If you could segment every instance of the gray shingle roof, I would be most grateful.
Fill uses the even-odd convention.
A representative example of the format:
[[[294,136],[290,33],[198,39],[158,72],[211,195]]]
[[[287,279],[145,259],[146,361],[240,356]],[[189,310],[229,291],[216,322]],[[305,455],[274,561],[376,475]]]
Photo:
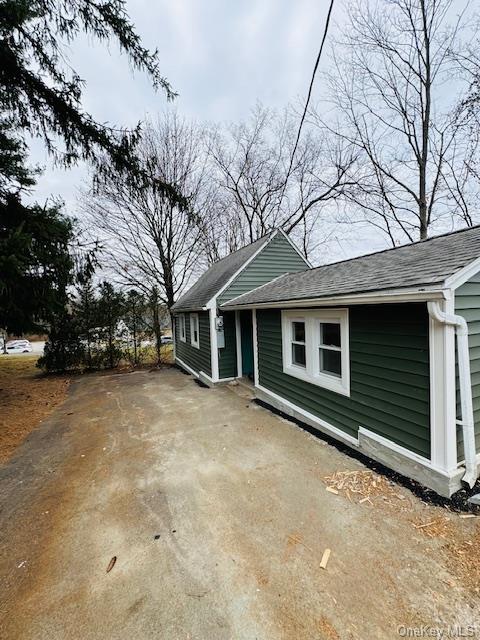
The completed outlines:
[[[230,254],[212,265],[182,297],[173,305],[172,310],[175,312],[201,309],[215,296],[228,281],[262,246],[267,244],[274,232],[271,232],[256,241]]]
[[[440,285],[449,277],[476,259],[480,257],[480,226],[435,237],[430,239],[327,265],[294,274],[287,274],[272,282],[229,301],[224,307],[293,300],[339,296],[395,289]]]

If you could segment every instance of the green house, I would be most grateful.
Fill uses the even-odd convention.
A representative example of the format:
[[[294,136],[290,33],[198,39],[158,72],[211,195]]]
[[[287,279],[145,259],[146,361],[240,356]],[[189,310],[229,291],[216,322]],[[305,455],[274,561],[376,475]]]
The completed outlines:
[[[236,251],[212,265],[186,293],[173,306],[174,325],[175,359],[177,364],[210,386],[217,383],[227,382],[237,377],[253,377],[254,369],[252,312],[220,311],[220,306],[231,299],[263,285],[288,272],[303,271],[311,265],[282,230],[276,229],[255,242]]]
[[[220,304],[221,313],[251,314],[253,331],[254,388],[259,399],[337,439],[445,496],[449,496],[466,483],[472,487],[477,479],[480,445],[480,226],[419,242],[284,276]],[[239,343],[243,349],[243,333]]]

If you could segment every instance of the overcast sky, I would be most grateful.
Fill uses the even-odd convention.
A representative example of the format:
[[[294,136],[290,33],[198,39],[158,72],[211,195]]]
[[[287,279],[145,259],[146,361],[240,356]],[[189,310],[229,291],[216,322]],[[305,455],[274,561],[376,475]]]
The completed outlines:
[[[258,99],[267,106],[281,108],[289,102],[304,100],[325,24],[327,0],[244,0],[240,2],[217,0],[128,0],[127,6],[130,15],[147,48],[158,49],[162,75],[167,77],[178,94],[175,105],[180,114],[201,121],[237,121],[248,116],[248,112]],[[71,47],[70,62],[86,83],[83,102],[85,109],[98,120],[130,127],[147,115],[163,110],[167,104],[163,92],[155,93],[145,76],[131,71],[127,62],[112,45],[109,50],[91,41],[80,40]],[[45,173],[40,179],[34,197],[42,203],[49,195],[62,196],[70,214],[75,214],[77,192],[87,175],[83,165],[68,171],[53,169],[40,143],[33,143],[31,159],[45,167]],[[371,228],[367,227],[353,236],[341,232],[328,245],[327,260],[339,259],[384,246],[386,240],[373,235]],[[336,3],[334,19],[340,20],[341,4]],[[322,90],[320,81],[315,88],[317,98]]]

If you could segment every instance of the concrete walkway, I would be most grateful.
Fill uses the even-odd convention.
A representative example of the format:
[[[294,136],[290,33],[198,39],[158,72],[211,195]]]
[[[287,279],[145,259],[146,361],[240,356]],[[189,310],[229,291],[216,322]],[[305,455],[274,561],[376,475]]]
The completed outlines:
[[[445,511],[424,505],[404,489],[398,487],[402,508],[355,503],[326,491],[324,476],[338,470],[361,469],[361,464],[228,389],[203,389],[177,370],[116,375],[91,375],[73,382],[68,400],[24,443],[13,460],[0,469],[0,637],[4,639],[110,639],[275,640],[279,639],[398,638],[398,627],[465,625],[478,623],[479,595],[464,585],[447,552],[445,539],[428,537],[411,523],[445,516]],[[467,538],[479,531],[476,522],[451,516]],[[326,547],[333,551],[326,570],[319,568]],[[113,555],[118,559],[109,574],[106,570]]]

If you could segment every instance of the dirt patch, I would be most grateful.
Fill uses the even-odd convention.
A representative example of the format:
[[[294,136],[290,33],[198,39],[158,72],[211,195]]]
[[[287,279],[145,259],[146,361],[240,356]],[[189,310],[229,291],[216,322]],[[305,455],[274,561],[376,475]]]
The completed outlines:
[[[4,463],[11,458],[15,450],[29,434],[33,430],[64,400],[71,379],[66,376],[49,376],[42,374],[35,366],[38,356],[0,356],[0,463]]]

